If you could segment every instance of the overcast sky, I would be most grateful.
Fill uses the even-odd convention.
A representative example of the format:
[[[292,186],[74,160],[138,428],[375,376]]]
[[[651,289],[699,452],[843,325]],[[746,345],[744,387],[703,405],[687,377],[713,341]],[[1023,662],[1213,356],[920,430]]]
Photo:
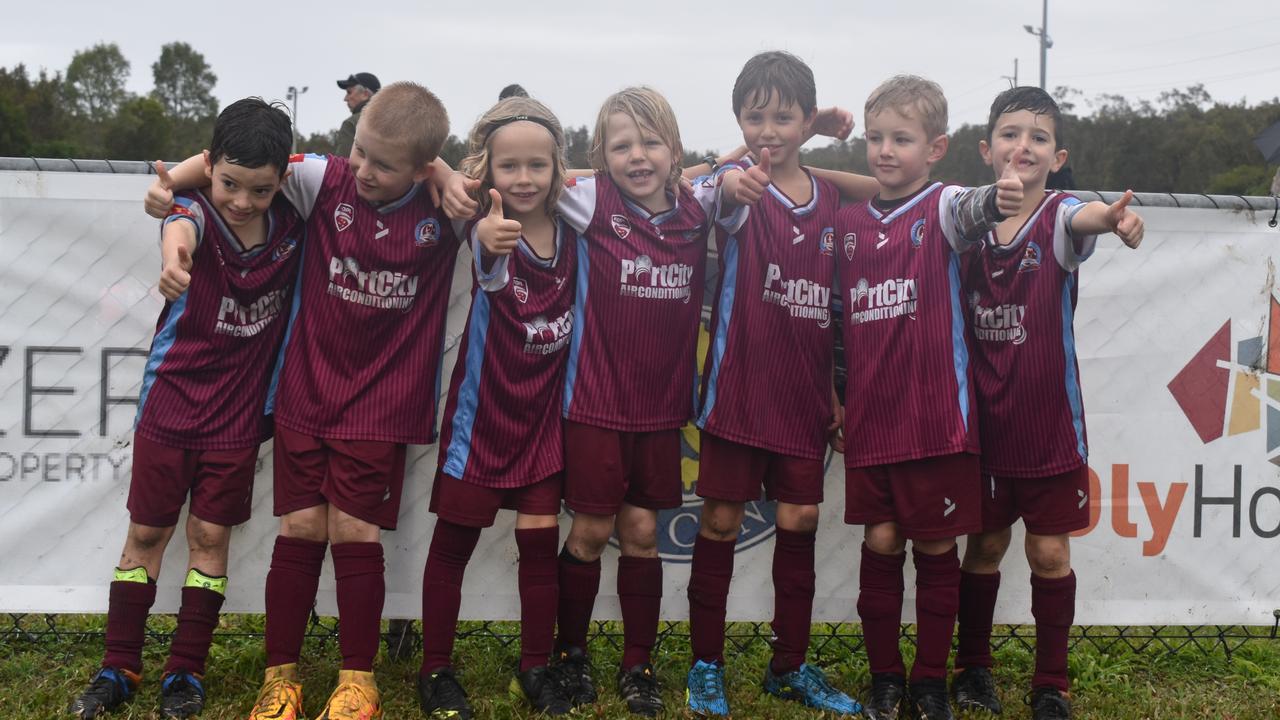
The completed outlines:
[[[985,122],[986,108],[1017,66],[1021,84],[1038,84],[1039,42],[1022,27],[1041,25],[1041,0],[967,0],[960,2],[763,1],[517,2],[512,0],[333,2],[285,3],[235,0],[171,5],[93,0],[9,0],[0,23],[0,66],[64,71],[74,52],[100,42],[116,42],[133,67],[129,90],[144,94],[152,89],[151,67],[164,43],[183,40],[203,54],[218,77],[215,93],[223,104],[248,95],[283,100],[290,85],[310,88],[298,101],[298,126],[303,134],[336,128],[348,114],[335,81],[359,70],[375,73],[384,84],[397,80],[420,81],[441,96],[450,114],[453,133],[463,137],[505,84],[517,81],[556,111],[566,126],[592,125],[601,100],[616,89],[641,82],[663,91],[678,114],[686,147],[726,149],[740,140],[729,106],[732,84],[745,59],[764,49],[785,49],[802,57],[815,71],[820,104],[839,104],[854,110],[860,128],[862,102],[878,82],[897,72],[917,73],[940,82],[949,98],[952,130],[966,122]],[[1161,90],[1202,82],[1217,100],[1256,102],[1280,96],[1280,4],[1274,0],[1181,0],[1153,1],[1049,0],[1048,85],[1077,87],[1088,99],[1104,92],[1153,99]]]

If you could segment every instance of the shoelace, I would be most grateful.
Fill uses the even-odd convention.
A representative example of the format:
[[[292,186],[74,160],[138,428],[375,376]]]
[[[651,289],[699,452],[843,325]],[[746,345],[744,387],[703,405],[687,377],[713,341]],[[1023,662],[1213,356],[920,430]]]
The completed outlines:
[[[723,697],[722,677],[715,666],[711,665],[703,669],[699,676],[699,686],[703,693],[712,699],[718,699]]]
[[[339,695],[338,698],[342,703],[337,709],[344,713],[353,714],[365,707],[373,704],[363,687],[355,684],[347,684],[347,690]]]

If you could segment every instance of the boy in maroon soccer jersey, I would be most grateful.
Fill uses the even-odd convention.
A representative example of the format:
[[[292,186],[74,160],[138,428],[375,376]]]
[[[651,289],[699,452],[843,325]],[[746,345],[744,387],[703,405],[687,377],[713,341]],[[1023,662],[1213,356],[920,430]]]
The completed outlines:
[[[1022,183],[1004,176],[996,184],[969,189],[929,182],[929,170],[946,153],[946,102],[937,84],[914,76],[896,76],[873,91],[865,106],[867,159],[882,190],[872,201],[845,207],[838,214],[834,239],[843,303],[843,342],[848,360],[845,407],[846,523],[865,525],[858,604],[873,683],[864,711],[871,718],[896,718],[905,702],[915,714],[934,720],[953,718],[946,690],[946,669],[956,612],[959,569],[955,538],[979,527],[980,485],[976,417],[959,279],[959,253],[970,251],[987,230],[1021,206]],[[899,648],[906,539],[912,541],[916,578],[917,651],[908,700],[905,668]]]
[[[820,669],[805,663],[814,594],[814,552],[828,431],[833,417],[831,287],[835,269],[832,230],[841,195],[835,186],[810,174],[799,162],[799,152],[818,115],[813,73],[801,60],[784,52],[766,52],[749,59],[738,77],[731,97],[747,149],[761,159],[729,164],[703,183],[723,183],[723,212],[716,229],[721,269],[713,308],[712,341],[703,375],[703,405],[696,423],[702,428],[697,491],[704,501],[688,589],[693,663],[687,678],[687,703],[692,712],[727,716],[723,650],[727,596],[733,572],[734,550],[746,502],[759,499],[762,485],[768,499],[778,501],[773,570],[775,602],[773,658],[763,680],[766,692],[843,715],[859,712],[859,704],[829,685]],[[862,177],[865,198],[874,194],[875,182]]]
[[[446,112],[434,94],[414,83],[395,83],[380,90],[362,113],[351,157],[297,157],[283,190],[307,220],[307,239],[291,321],[282,354],[276,415],[274,505],[282,521],[266,583],[266,677],[250,719],[301,717],[302,704],[297,662],[326,550],[332,541],[343,660],[338,683],[319,719],[381,718],[380,698],[372,675],[385,589],[381,530],[396,527],[404,473],[406,445],[434,442],[445,316],[458,242],[449,221],[433,202],[425,185],[449,128]],[[194,184],[186,162],[173,173],[178,186]],[[147,207],[166,205],[164,189],[152,186]]]
[[[162,717],[196,716],[203,708],[205,663],[227,585],[227,560],[232,527],[248,520],[258,446],[272,431],[266,409],[271,370],[285,332],[288,299],[298,266],[302,219],[278,190],[287,168],[293,130],[287,113],[254,97],[232,103],[217,117],[210,148],[199,160],[199,173],[213,184],[205,191],[180,193],[163,223],[160,289],[167,301],[158,319],[139,398],[128,504],[130,520],[125,546],[110,589],[105,656],[89,687],[71,705],[70,712],[81,718],[95,718],[133,697],[141,678],[145,622],[154,598],[163,555],[190,493],[190,510],[186,525],[189,557],[176,629],[161,685]],[[156,163],[162,183],[169,180],[163,165]]]
[[[1127,209],[1131,192],[1115,203],[1081,202],[1069,194],[1045,191],[1047,176],[1066,162],[1059,106],[1046,92],[1034,87],[1017,87],[1001,93],[991,106],[987,137],[979,146],[986,163],[1003,172],[1014,171],[1024,187],[1022,208],[987,236],[979,252],[967,258],[964,280],[973,340],[974,374],[982,448],[982,532],[970,534],[961,571],[958,650],[952,691],[961,710],[1002,711],[991,676],[990,632],[1000,579],[999,565],[1010,543],[1010,526],[1020,517],[1025,525],[1037,643],[1031,702],[1034,720],[1069,719],[1067,651],[1069,629],[1073,621],[1076,580],[1070,565],[1069,533],[1087,526],[1089,520],[1087,442],[1072,322],[1077,294],[1077,267],[1093,253],[1097,234],[1114,231],[1129,248],[1138,246],[1145,230],[1141,217]]]

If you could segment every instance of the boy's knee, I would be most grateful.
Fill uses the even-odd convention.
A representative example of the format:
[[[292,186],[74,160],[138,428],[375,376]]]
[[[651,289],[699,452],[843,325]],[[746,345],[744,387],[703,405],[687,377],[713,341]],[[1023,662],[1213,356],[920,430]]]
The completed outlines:
[[[225,551],[230,541],[231,528],[201,520],[193,516],[188,519],[187,530],[188,548],[193,552],[215,552],[221,550]]]
[[[905,549],[905,540],[895,523],[887,522],[867,526],[864,541],[867,547],[873,552],[884,555],[896,555],[902,553]]]
[[[637,557],[657,557],[657,512],[635,507],[625,506],[617,518],[617,533],[622,554]]]
[[[285,537],[318,542],[326,542],[329,538],[326,506],[318,506],[284,514],[280,519],[280,534]]]
[[[973,534],[968,536],[962,568],[968,572],[991,573],[997,571],[1008,548],[1010,536],[1008,530],[998,532]]]
[[[740,532],[744,511],[742,504],[708,499],[704,501],[700,522],[700,533],[709,538],[718,541],[726,541],[735,540]]]
[[[792,532],[807,533],[816,531],[819,520],[819,507],[815,505],[801,505],[779,502],[777,510],[777,523],[779,527]]]
[[[1035,575],[1048,578],[1063,577],[1071,573],[1069,539],[1067,535],[1041,536],[1028,534],[1026,544],[1028,564]]]
[[[131,524],[128,533],[129,545],[143,552],[149,552],[161,550],[166,546],[167,542],[173,531],[173,527],[158,527],[135,524]]]
[[[583,513],[576,513],[565,543],[571,555],[582,561],[592,562],[599,558],[613,531],[614,521],[613,516],[600,516]]]

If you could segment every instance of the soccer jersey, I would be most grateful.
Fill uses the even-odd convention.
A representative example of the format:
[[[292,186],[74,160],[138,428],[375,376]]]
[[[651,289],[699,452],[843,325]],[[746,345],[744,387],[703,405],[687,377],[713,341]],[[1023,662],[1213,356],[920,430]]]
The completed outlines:
[[[848,370],[846,395],[845,466],[861,467],[978,450],[977,424],[960,277],[960,252],[971,249],[959,230],[958,199],[966,189],[934,183],[894,210],[882,213],[871,201],[841,208],[836,225],[835,240],[842,304],[843,339]]]
[[[204,194],[194,191],[177,193],[165,223],[189,221],[195,227],[197,246],[192,254],[191,285],[178,299],[164,304],[146,364],[134,430],[148,439],[175,448],[221,450],[255,446],[270,435],[270,423],[265,411],[272,370],[286,329],[290,295],[296,276],[304,223],[285,197],[276,195],[266,214],[267,243],[247,250]]]
[[[823,458],[831,413],[833,336],[831,293],[835,269],[833,228],[840,201],[838,192],[830,183],[811,177],[810,198],[801,205],[770,183],[758,203],[743,209],[716,225],[720,272],[713,307],[711,342],[703,374],[702,407],[696,424],[722,438],[792,456],[815,459]]]
[[[566,221],[578,232],[577,273],[572,336],[563,403],[564,416],[570,420],[616,430],[638,432],[680,428],[693,414],[697,338],[706,260],[707,211],[691,191],[682,187],[670,210],[653,214],[623,196],[606,174],[569,180],[557,206]]]
[[[304,249],[294,307],[283,351],[275,421],[294,431],[324,438],[422,444],[434,441],[446,315],[458,241],[447,217],[431,202],[428,191],[419,184],[398,200],[376,207],[357,197],[355,180],[345,157],[295,156],[283,190],[307,220],[308,243]]]
[[[966,258],[965,286],[968,313],[974,340],[973,366],[982,444],[983,471],[1005,477],[1040,477],[1056,475],[1079,467],[1087,462],[1087,439],[1073,328],[1073,317],[1077,299],[1077,268],[1093,251],[1097,236],[1072,237],[1069,227],[1072,217],[1085,205],[1070,195],[1051,191],[1007,245],[1000,245],[992,233],[978,252]]]
[[[482,265],[483,256],[471,224],[465,236],[471,236],[474,253],[472,305],[450,385],[441,438],[440,466],[447,474],[464,481],[495,488],[521,487],[535,483],[563,469],[563,424],[560,416],[566,358],[573,328],[574,258],[577,249],[576,234],[565,222],[557,222],[554,258],[540,258],[521,237],[513,253],[495,258],[487,272]]]

